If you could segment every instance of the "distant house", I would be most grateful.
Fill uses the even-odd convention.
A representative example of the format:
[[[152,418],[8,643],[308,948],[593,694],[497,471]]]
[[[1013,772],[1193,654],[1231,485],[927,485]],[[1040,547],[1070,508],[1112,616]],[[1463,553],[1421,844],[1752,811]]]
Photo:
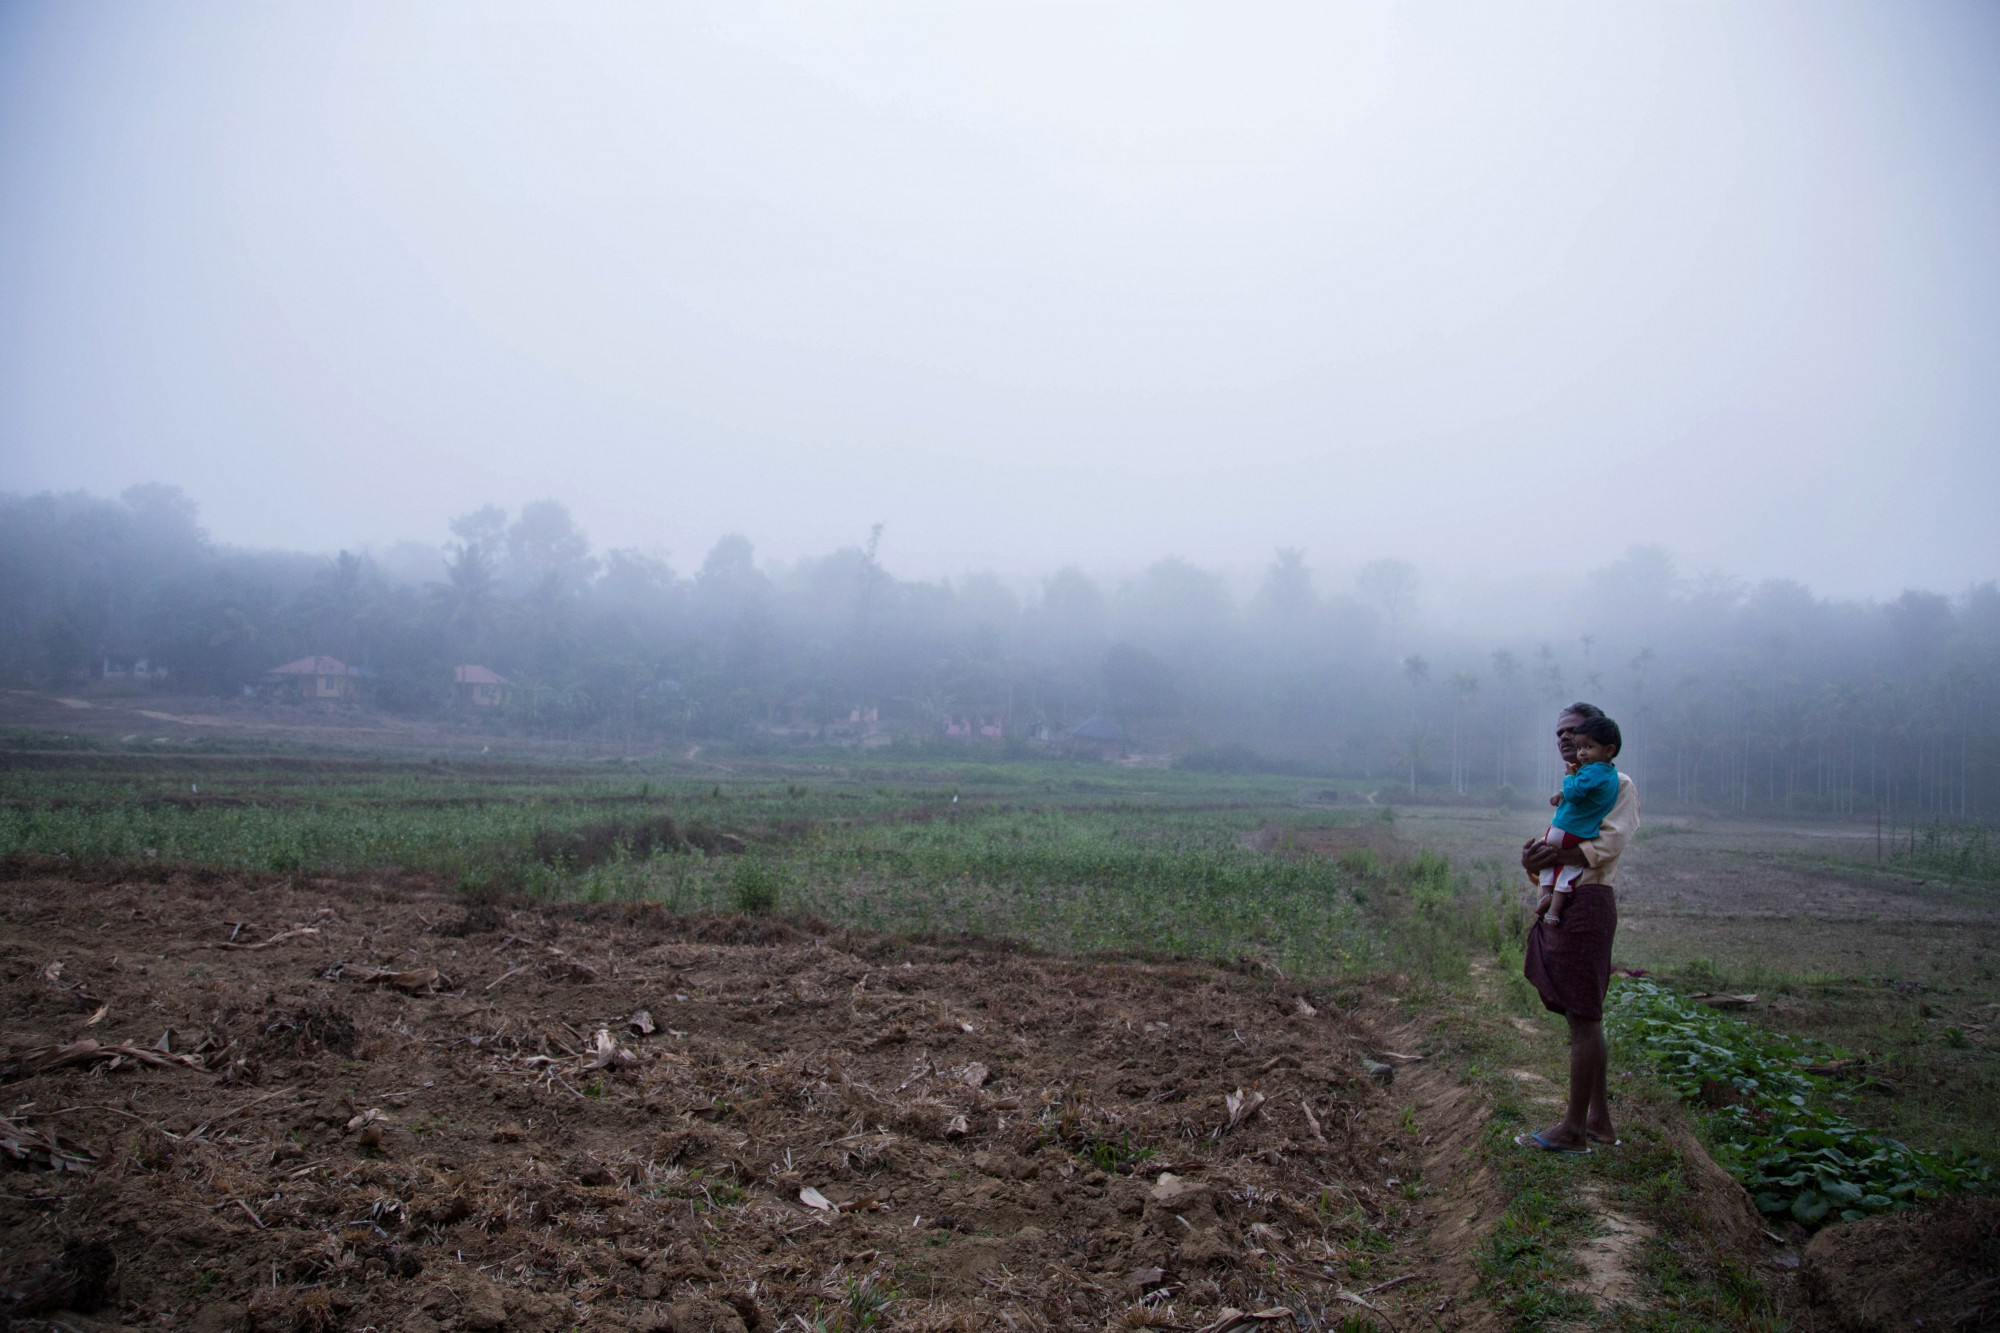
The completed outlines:
[[[1100,715],[1094,715],[1066,733],[1067,748],[1077,753],[1094,753],[1103,756],[1123,754],[1127,737],[1120,725]]]
[[[131,659],[107,656],[102,657],[101,670],[86,685],[87,692],[100,695],[130,695],[157,687],[168,678],[168,671],[162,667],[156,667],[146,658]]]
[[[969,715],[952,714],[945,716],[942,723],[944,736],[948,739],[967,741],[1004,739],[1003,719],[997,715]]]
[[[148,681],[165,678],[169,672],[163,667],[154,667],[146,657],[130,660],[106,655],[102,659],[102,668],[99,678],[107,681],[132,680]]]
[[[496,673],[481,665],[466,664],[454,668],[455,693],[459,702],[475,707],[497,707],[503,703],[508,682]]]
[[[355,682],[363,673],[331,657],[316,655],[298,659],[271,669],[264,674],[277,691],[290,694],[302,700],[340,700],[352,698],[356,694]]]
[[[844,712],[820,695],[802,694],[783,703],[776,711],[776,726],[794,733],[823,738],[842,736],[871,737],[876,733],[879,722],[879,706],[851,703]]]

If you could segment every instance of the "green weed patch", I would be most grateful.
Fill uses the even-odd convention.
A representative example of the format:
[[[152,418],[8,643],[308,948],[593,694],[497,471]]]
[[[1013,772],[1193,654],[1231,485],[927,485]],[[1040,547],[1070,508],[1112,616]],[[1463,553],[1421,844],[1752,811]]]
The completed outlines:
[[[2000,842],[1987,827],[1950,825],[1934,820],[1928,827],[1912,828],[1905,843],[1891,838],[1891,861],[1899,867],[1927,870],[1953,879],[2000,879]]]

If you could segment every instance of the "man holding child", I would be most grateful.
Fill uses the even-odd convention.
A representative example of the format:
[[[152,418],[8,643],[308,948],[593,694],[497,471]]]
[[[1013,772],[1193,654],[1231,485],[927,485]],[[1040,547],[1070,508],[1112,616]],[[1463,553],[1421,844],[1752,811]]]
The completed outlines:
[[[1623,739],[1616,725],[1592,704],[1575,703],[1558,718],[1556,740],[1567,773],[1549,831],[1523,845],[1520,864],[1542,890],[1525,950],[1524,972],[1548,1009],[1567,1018],[1570,1041],[1570,1087],[1566,1115],[1556,1126],[1517,1137],[1522,1147],[1571,1153],[1588,1153],[1591,1142],[1617,1143],[1607,1104],[1607,1047],[1601,1026],[1617,918],[1612,882],[1618,860],[1639,824],[1639,799],[1629,776],[1616,770],[1615,761]]]

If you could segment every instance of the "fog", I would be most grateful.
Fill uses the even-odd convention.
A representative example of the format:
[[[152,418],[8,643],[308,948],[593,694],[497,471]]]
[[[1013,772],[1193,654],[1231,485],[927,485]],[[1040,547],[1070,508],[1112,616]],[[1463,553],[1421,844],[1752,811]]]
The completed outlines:
[[[2000,14],[1989,5],[551,5],[89,6],[46,2],[0,7],[0,671],[10,687],[159,690],[272,707],[270,667],[308,653],[353,665],[357,706],[539,738],[758,751],[864,740],[927,749],[990,725],[995,754],[1054,753],[1092,715],[1124,732],[1121,749],[1190,765],[1356,778],[1443,798],[1526,798],[1549,780],[1548,713],[1579,694],[1622,716],[1651,801],[1694,807],[1990,818],[2000,797],[2000,448],[2000,263]],[[451,673],[472,663],[505,677],[504,699],[475,716]]]
[[[147,481],[182,486],[224,545],[319,552],[439,542],[468,507],[558,498],[600,547],[658,551],[686,570],[732,531],[782,565],[857,543],[879,522],[883,567],[906,581],[993,572],[1022,592],[1069,563],[1115,585],[1169,554],[1216,572],[1247,598],[1276,547],[1296,547],[1341,581],[1381,557],[1414,562],[1434,601],[1557,617],[1586,575],[1634,545],[1663,547],[1683,570],[1798,580],[1831,597],[1891,599],[1910,585],[1956,592],[1995,575],[1996,379],[2000,15],[1987,5],[1249,6],[70,5],[47,1],[0,10],[0,489],[114,494]]]
[[[1684,575],[1662,548],[1636,547],[1589,573],[1572,599],[1485,635],[1426,613],[1427,587],[1415,565],[1385,558],[1331,584],[1295,549],[1279,549],[1247,599],[1200,565],[1167,556],[1114,583],[1072,565],[1051,570],[1025,597],[991,575],[936,582],[897,579],[879,561],[880,528],[865,542],[789,563],[764,561],[746,537],[726,535],[686,572],[636,549],[598,550],[564,507],[548,500],[461,513],[444,552],[402,549],[403,567],[365,555],[254,551],[215,544],[181,491],[148,485],[112,501],[82,494],[0,495],[0,682],[119,698],[177,696],[201,713],[313,725],[359,710],[445,725],[447,734],[614,745],[624,754],[829,757],[829,748],[883,749],[919,760],[1060,758],[1361,780],[1387,799],[1533,803],[1556,782],[1549,732],[1554,714],[1579,695],[1611,711],[1625,729],[1619,765],[1645,784],[1652,809],[1964,820],[2000,816],[2000,587],[1990,580],[1956,597],[1910,589],[1887,603],[1820,598],[1797,582]]]

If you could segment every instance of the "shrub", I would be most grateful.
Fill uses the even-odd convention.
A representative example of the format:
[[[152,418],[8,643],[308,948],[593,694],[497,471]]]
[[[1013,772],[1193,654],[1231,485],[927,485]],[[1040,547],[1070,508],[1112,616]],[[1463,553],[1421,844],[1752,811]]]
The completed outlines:
[[[784,879],[779,869],[761,858],[746,858],[735,866],[731,875],[731,892],[733,904],[738,910],[751,915],[765,915],[775,910]]]

